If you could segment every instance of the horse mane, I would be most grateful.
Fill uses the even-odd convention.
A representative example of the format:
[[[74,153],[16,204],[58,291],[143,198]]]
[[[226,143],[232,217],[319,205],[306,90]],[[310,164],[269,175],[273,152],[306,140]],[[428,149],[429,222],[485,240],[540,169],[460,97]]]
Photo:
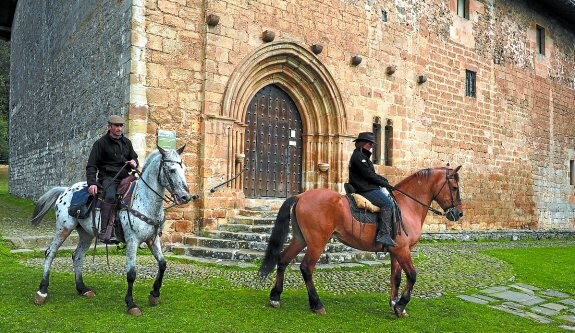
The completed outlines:
[[[420,177],[425,178],[429,178],[431,175],[433,171],[433,169],[431,168],[425,168],[427,169],[422,169],[414,173],[400,181],[396,186],[398,186],[404,183],[408,182],[414,178],[418,178]]]
[[[142,175],[149,167],[149,166],[154,164],[153,162],[157,160],[157,156],[161,154],[160,153],[159,150],[154,150],[152,153],[147,156],[144,162],[144,164],[142,168]]]

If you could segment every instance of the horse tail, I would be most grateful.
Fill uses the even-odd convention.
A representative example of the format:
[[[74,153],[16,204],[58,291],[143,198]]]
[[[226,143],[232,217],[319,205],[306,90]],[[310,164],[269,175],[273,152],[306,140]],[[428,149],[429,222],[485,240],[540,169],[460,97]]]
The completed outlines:
[[[279,261],[280,255],[289,233],[290,220],[292,207],[294,207],[298,199],[295,195],[284,201],[277,215],[265,253],[263,261],[259,270],[260,278],[264,279],[269,275],[276,266]]]
[[[51,207],[53,207],[57,199],[66,189],[65,187],[54,187],[42,195],[38,200],[33,214],[31,220],[31,224],[34,226],[38,225],[42,220],[45,215],[47,214]]]

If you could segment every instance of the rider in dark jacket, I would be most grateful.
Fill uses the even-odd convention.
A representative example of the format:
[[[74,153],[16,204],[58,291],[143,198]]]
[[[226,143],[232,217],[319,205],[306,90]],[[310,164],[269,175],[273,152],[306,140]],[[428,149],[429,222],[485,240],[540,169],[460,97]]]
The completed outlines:
[[[370,132],[363,132],[358,135],[358,138],[354,140],[356,148],[352,154],[349,164],[349,182],[354,188],[358,194],[360,194],[377,206],[381,208],[378,217],[378,232],[376,241],[385,245],[393,247],[398,246],[391,237],[392,201],[388,194],[384,193],[381,188],[384,187],[391,191],[392,187],[386,178],[376,173],[374,166],[371,160],[371,150],[375,142],[375,136]]]
[[[100,239],[106,243],[111,242],[113,230],[113,224],[108,222],[113,218],[112,212],[117,200],[117,188],[120,182],[129,175],[130,167],[135,169],[138,165],[138,155],[134,150],[131,141],[123,135],[124,125],[125,121],[122,117],[114,115],[108,118],[108,132],[93,144],[86,167],[86,175],[89,193],[93,195],[97,194],[99,187],[103,188],[104,200],[101,211],[101,220]]]

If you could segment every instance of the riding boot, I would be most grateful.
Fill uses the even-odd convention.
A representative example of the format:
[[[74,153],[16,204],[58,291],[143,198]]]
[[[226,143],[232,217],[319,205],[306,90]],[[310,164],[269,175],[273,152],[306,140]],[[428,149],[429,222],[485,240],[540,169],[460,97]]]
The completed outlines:
[[[378,232],[376,238],[376,242],[381,243],[386,246],[391,247],[396,247],[397,245],[391,237],[391,227],[392,209],[381,209],[378,215]]]
[[[99,238],[102,243],[109,244],[116,244],[117,240],[113,237],[114,223],[115,218],[114,217],[114,204],[108,203],[104,201],[102,202],[100,219],[101,223],[100,229]]]

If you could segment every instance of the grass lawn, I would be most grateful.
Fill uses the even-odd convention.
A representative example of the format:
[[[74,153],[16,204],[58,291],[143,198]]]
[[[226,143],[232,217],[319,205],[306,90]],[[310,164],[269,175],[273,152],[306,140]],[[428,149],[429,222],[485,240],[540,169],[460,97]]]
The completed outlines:
[[[483,306],[458,300],[455,294],[432,299],[421,299],[413,298],[408,307],[410,317],[398,319],[391,313],[387,304],[387,294],[360,292],[352,294],[338,295],[320,291],[323,302],[328,312],[327,316],[317,316],[308,311],[306,289],[286,290],[282,296],[282,309],[274,309],[267,306],[268,290],[234,288],[223,285],[217,281],[201,287],[185,281],[164,281],[160,306],[152,307],[147,304],[147,297],[153,281],[142,279],[136,281],[134,292],[135,301],[141,306],[143,313],[142,317],[130,317],[126,312],[123,299],[126,287],[125,277],[116,275],[94,274],[85,275],[85,282],[97,291],[97,297],[90,299],[79,297],[75,291],[72,273],[52,272],[49,298],[44,306],[33,305],[34,294],[41,278],[41,267],[26,267],[16,259],[30,254],[11,254],[6,247],[0,247],[0,318],[0,332],[138,332],[150,330],[164,332],[420,332],[562,332],[557,325],[541,324],[529,319],[520,318]],[[557,254],[575,251],[575,245],[558,248],[543,248],[488,251],[501,258],[509,257],[516,258],[511,261],[520,282],[567,291],[575,273],[571,258]],[[544,267],[548,274],[532,274],[524,268],[526,261],[517,257],[528,258],[527,266]],[[553,265],[547,266],[549,256],[556,258]],[[556,283],[551,282],[550,277],[555,277]]]
[[[34,204],[32,201],[13,196],[8,193],[8,167],[4,165],[0,165],[0,218],[30,218],[34,208]],[[52,211],[48,216],[55,216]]]

